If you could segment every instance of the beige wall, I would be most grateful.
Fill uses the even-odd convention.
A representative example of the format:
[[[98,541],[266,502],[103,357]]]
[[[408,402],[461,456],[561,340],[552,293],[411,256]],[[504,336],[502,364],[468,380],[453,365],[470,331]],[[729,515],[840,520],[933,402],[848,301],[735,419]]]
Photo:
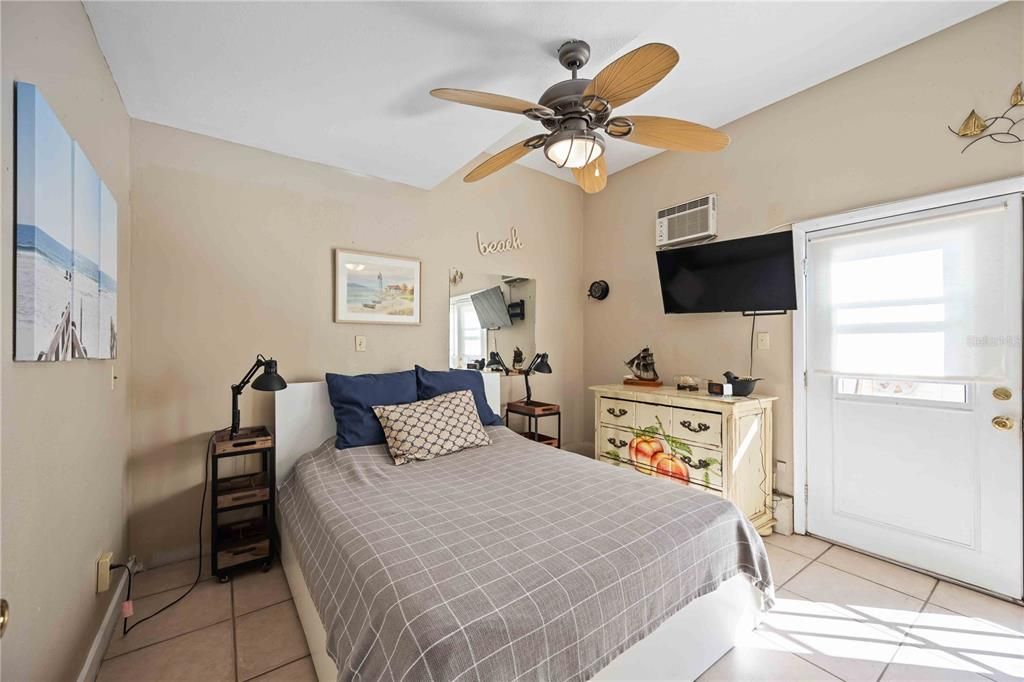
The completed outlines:
[[[129,268],[131,211],[129,189],[129,120],[81,3],[2,3],[3,182],[2,253],[2,376],[2,591],[12,608],[12,622],[3,640],[3,680],[70,680],[76,676],[112,593],[95,594],[96,561],[103,550],[114,551],[117,560],[125,560],[125,470],[130,441],[128,374],[131,353]],[[119,359],[115,361],[79,361],[58,364],[14,363],[12,346],[13,190],[13,79],[37,84],[71,136],[78,141],[119,204]],[[112,367],[119,378],[111,390]]]
[[[654,259],[651,216],[661,207],[710,192],[720,194],[720,238],[752,235],[793,220],[1024,173],[1024,149],[987,144],[965,153],[944,126],[958,123],[972,106],[990,112],[1003,105],[1021,74],[1023,5],[1011,3],[737,121],[726,128],[735,142],[718,155],[663,154],[615,175],[604,193],[585,197],[573,187],[517,166],[477,185],[463,185],[458,174],[430,193],[142,122],[133,122],[132,183],[135,216],[133,313],[135,344],[130,533],[132,549],[149,563],[192,554],[206,436],[228,421],[229,388],[259,351],[276,355],[288,380],[317,380],[327,371],[360,372],[396,370],[420,362],[443,368],[447,361],[447,270],[515,273],[537,279],[536,348],[550,352],[555,375],[534,377],[538,398],[566,405],[566,443],[582,450],[592,438],[589,384],[621,380],[624,359],[651,343],[662,374],[693,373],[713,378],[726,369],[745,373],[751,320],[735,315],[665,316],[661,310]],[[414,328],[333,324],[331,248],[341,246],[423,258],[423,325]],[[771,332],[772,349],[755,353],[754,375],[766,377],[762,390],[779,394],[775,448],[780,460],[791,458],[791,318],[759,318],[758,330]],[[476,250],[475,231],[490,239],[503,238],[514,223],[527,246],[521,251],[483,257]],[[269,422],[272,397],[249,391],[242,398],[243,422]],[[611,282],[607,301],[585,301],[582,286],[598,277]],[[369,351],[355,355],[352,336],[366,334]],[[785,491],[791,488],[791,466],[778,483]]]
[[[957,124],[971,107],[992,112],[1002,105],[1024,69],[1024,5],[1009,4],[728,125],[734,144],[722,155],[664,154],[615,175],[605,193],[584,197],[575,187],[517,166],[479,184],[463,185],[458,174],[430,193],[155,125],[129,121],[80,4],[2,4],[4,94],[15,77],[37,83],[118,198],[120,213],[120,381],[112,392],[107,361],[53,366],[15,365],[3,349],[3,592],[14,604],[15,622],[5,639],[4,676],[64,678],[77,669],[107,598],[92,594],[96,555],[104,548],[123,553],[125,467],[130,480],[129,537],[131,549],[150,564],[193,554],[206,437],[229,421],[229,388],[259,352],[274,354],[289,381],[320,380],[324,371],[359,372],[398,370],[419,362],[438,368],[446,366],[448,269],[519,274],[537,279],[536,344],[550,355],[555,374],[533,378],[538,398],[565,405],[565,442],[576,448],[590,440],[591,404],[585,385],[620,380],[623,360],[651,343],[663,375],[745,370],[750,321],[735,315],[665,316],[661,311],[653,257],[652,216],[658,208],[713,191],[719,193],[721,238],[754,234],[792,220],[1024,173],[1024,149],[987,143],[963,155],[944,125]],[[334,246],[415,256],[423,259],[423,324],[417,327],[335,324],[332,320]],[[790,318],[758,319],[758,329],[772,333],[772,349],[756,353],[754,373],[767,378],[763,389],[780,394],[775,450],[784,461],[791,454]],[[11,110],[4,106],[3,272],[12,268]],[[527,248],[484,257],[477,251],[475,233],[502,239],[514,223]],[[243,423],[268,423],[272,417],[272,396],[249,390],[242,397]],[[585,301],[584,285],[598,277],[609,280],[613,291],[607,301]],[[368,352],[353,353],[353,335],[367,335]],[[128,359],[131,363],[131,430],[129,450]],[[5,315],[3,343],[11,340],[11,315]],[[3,303],[11,301],[10,277],[4,277]],[[129,249],[134,278],[128,287]]]
[[[535,316],[537,345],[549,352],[556,373],[533,380],[539,398],[566,404],[567,442],[589,440],[578,403],[583,374],[578,339],[584,299],[581,270],[582,195],[575,187],[519,166],[471,186],[455,175],[431,193],[148,123],[132,122],[132,191],[135,227],[133,300],[135,344],[130,530],[131,549],[147,562],[159,562],[194,552],[205,443],[210,432],[229,423],[230,384],[238,380],[258,352],[276,356],[281,374],[289,381],[321,380],[325,371],[353,373],[401,370],[418,362],[437,369],[447,367],[449,267],[484,272],[509,272],[537,279],[538,292],[547,292]],[[423,323],[415,327],[333,323],[332,249],[336,246],[422,258]],[[242,423],[271,423],[272,396],[248,389],[241,398]],[[526,248],[484,257],[478,253],[475,234],[503,239],[514,224]],[[353,336],[366,335],[369,350],[355,354]]]
[[[606,190],[585,200],[584,280],[607,279],[612,290],[607,300],[585,304],[584,374],[587,385],[618,381],[623,373],[622,361],[647,343],[654,349],[660,374],[692,373],[717,378],[726,369],[746,374],[749,358],[750,319],[737,314],[663,315],[654,255],[653,226],[655,211],[713,191],[719,195],[719,239],[756,235],[779,224],[1024,173],[1024,146],[980,143],[961,156],[961,143],[946,130],[947,124],[957,127],[971,107],[990,115],[1007,107],[1010,93],[1024,72],[1024,3],[1009,3],[725,126],[733,144],[720,154],[662,154],[613,176]],[[765,378],[758,390],[778,395],[774,444],[777,460],[789,461],[792,452],[791,315],[757,319],[758,330],[771,333],[771,350],[755,352],[753,375]],[[792,466],[778,482],[779,489],[792,490]],[[590,399],[583,402],[592,418]]]

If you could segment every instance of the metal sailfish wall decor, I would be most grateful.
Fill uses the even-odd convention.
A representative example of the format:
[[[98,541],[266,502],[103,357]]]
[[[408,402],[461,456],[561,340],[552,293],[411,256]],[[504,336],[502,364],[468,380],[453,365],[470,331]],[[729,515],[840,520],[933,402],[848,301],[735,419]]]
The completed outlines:
[[[973,108],[956,131],[947,125],[949,131],[962,138],[974,138],[963,147],[961,154],[976,143],[984,139],[989,139],[1002,144],[1024,143],[1024,116],[1015,119],[1009,115],[1018,107],[1024,105],[1024,81],[1017,84],[1010,97],[1010,106],[1000,115],[982,118]]]

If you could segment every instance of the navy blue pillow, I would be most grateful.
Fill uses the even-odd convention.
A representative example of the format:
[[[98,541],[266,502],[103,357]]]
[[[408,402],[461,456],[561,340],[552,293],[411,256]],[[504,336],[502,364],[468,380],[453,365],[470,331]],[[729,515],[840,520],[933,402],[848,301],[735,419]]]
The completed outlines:
[[[442,394],[465,390],[472,391],[481,423],[486,426],[503,425],[503,419],[494,413],[487,401],[482,377],[478,371],[454,369],[446,371],[432,371],[416,365],[415,370],[417,389],[417,400],[423,400],[430,399]]]
[[[340,449],[384,443],[385,437],[379,421],[372,410],[372,406],[409,403],[417,401],[417,384],[415,371],[409,370],[403,372],[350,376],[327,373],[326,378],[331,403],[334,410],[337,426],[336,448]]]

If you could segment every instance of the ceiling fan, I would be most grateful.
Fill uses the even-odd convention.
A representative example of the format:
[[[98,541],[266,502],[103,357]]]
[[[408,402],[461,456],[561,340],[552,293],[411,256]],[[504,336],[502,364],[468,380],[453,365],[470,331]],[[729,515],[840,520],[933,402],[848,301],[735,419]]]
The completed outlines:
[[[469,105],[523,115],[542,124],[548,132],[530,137],[490,157],[465,176],[464,182],[475,182],[509,165],[534,150],[543,148],[547,158],[561,168],[570,168],[579,186],[588,194],[603,190],[607,181],[604,138],[599,129],[610,137],[665,150],[709,152],[723,150],[731,141],[725,133],[699,124],[671,118],[652,116],[611,116],[612,110],[642,95],[662,80],[678,62],[678,53],[669,45],[654,43],[643,45],[612,62],[592,79],[578,78],[577,73],[590,59],[590,46],[582,40],[570,40],[558,49],[559,62],[572,73],[571,79],[554,84],[541,95],[538,103],[484,92],[445,88],[433,89],[430,94],[438,98]]]

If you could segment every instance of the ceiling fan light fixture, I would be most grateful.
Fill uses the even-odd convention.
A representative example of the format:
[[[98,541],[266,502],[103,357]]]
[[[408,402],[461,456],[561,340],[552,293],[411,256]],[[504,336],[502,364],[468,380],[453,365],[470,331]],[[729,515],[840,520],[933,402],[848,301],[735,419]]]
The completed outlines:
[[[544,152],[548,159],[559,167],[572,168],[581,168],[600,157],[604,152],[604,140],[599,134],[589,131],[564,130],[550,135],[545,145]]]

